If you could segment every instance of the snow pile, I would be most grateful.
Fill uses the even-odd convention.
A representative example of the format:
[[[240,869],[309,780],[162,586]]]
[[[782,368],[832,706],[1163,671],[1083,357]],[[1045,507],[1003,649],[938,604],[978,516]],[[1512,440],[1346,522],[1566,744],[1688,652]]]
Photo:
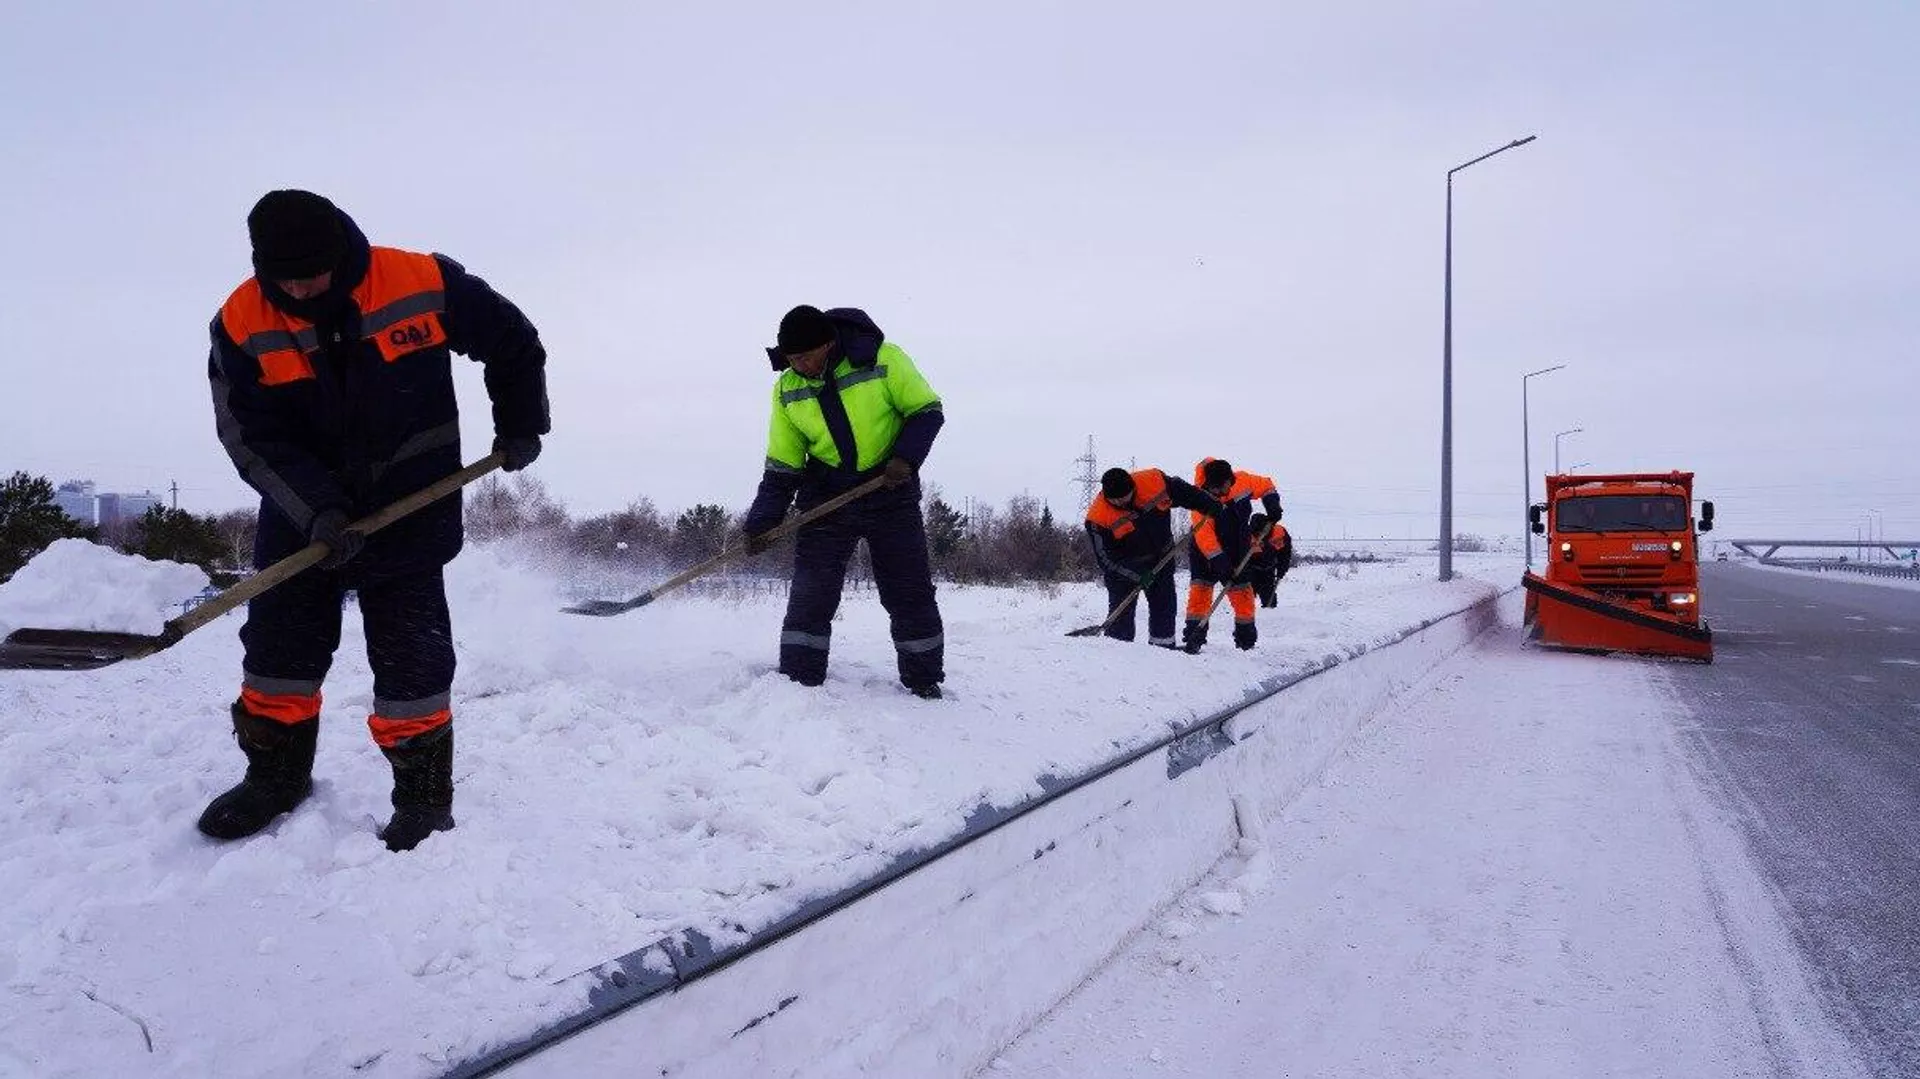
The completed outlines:
[[[181,604],[208,585],[210,579],[199,567],[124,555],[104,546],[80,539],[59,539],[0,587],[0,631],[26,627],[158,634],[166,621],[179,613]]]
[[[242,772],[224,710],[240,679],[237,614],[151,659],[90,673],[0,673],[0,879],[19,883],[0,893],[0,1075],[11,1060],[34,1076],[265,1074],[431,1075],[581,1003],[551,982],[687,927],[723,944],[954,834],[982,803],[1010,805],[1040,794],[1042,776],[1078,774],[1240,698],[1255,681],[1368,649],[1492,593],[1486,581],[1434,582],[1430,563],[1300,568],[1281,585],[1281,608],[1260,611],[1261,647],[1238,653],[1221,627],[1200,657],[1062,633],[1103,617],[1104,589],[943,588],[951,699],[921,702],[898,686],[885,618],[870,587],[847,592],[826,686],[804,690],[773,672],[784,592],[756,581],[602,620],[557,613],[568,584],[474,550],[448,570],[460,669],[455,688],[457,827],[406,856],[389,855],[372,834],[386,813],[391,774],[364,731],[373,691],[353,608],[327,687],[313,799],[259,838],[217,846],[192,830],[200,808]],[[1519,576],[1514,560],[1483,560],[1482,572],[1505,587]]]

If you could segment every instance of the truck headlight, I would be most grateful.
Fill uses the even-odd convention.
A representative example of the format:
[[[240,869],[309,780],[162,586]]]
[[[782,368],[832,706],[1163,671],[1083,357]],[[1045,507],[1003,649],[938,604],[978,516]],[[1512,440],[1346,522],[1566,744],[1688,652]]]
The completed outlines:
[[[1563,542],[1560,546],[1562,556],[1564,561],[1572,561],[1574,557],[1573,546],[1570,542]]]
[[[1670,596],[1670,602],[1677,606],[1694,604],[1697,600],[1697,595],[1694,593],[1675,593]]]
[[[1670,558],[1677,561],[1681,558],[1683,547],[1681,541],[1675,540],[1670,543]]]

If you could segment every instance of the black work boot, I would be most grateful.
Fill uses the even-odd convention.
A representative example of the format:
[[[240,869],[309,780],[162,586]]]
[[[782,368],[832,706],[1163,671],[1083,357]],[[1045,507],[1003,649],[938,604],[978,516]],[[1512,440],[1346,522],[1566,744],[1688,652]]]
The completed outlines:
[[[905,683],[907,689],[916,697],[927,700],[940,700],[944,696],[939,683],[928,683]]]
[[[450,830],[456,825],[451,810],[453,795],[452,765],[453,749],[452,729],[449,725],[411,740],[407,746],[382,749],[394,772],[392,800],[394,814],[378,835],[392,852],[411,850],[433,832]]]
[[[1183,632],[1183,648],[1189,654],[1198,654],[1206,642],[1208,631],[1208,623],[1196,621],[1189,621],[1185,626]]]
[[[293,809],[310,794],[312,769],[317,743],[318,717],[289,725],[252,714],[236,701],[231,709],[236,738],[249,763],[242,782],[214,799],[200,817],[196,827],[204,834],[214,839],[231,840],[253,835],[267,827],[276,817]]]
[[[1236,623],[1233,633],[1234,644],[1238,649],[1249,650],[1255,647],[1258,637],[1257,627],[1255,623]]]

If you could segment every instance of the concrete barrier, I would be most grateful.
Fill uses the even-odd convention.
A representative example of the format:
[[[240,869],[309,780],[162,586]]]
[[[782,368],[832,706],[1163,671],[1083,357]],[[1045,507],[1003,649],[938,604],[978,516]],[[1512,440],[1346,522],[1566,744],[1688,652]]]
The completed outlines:
[[[451,1069],[449,1077],[607,1074],[688,1077],[898,1075],[930,1078],[969,1075],[1075,987],[1161,906],[1193,884],[1235,847],[1252,814],[1273,821],[1381,707],[1494,622],[1499,598],[1490,597],[1351,658],[1329,657],[1311,669],[1261,682],[1239,703],[1080,777],[1046,782],[1043,797],[1010,809],[981,808],[960,837],[904,859],[867,884],[813,902],[740,946],[717,952],[695,934],[678,934],[583,973],[588,1005],[531,1036]]]

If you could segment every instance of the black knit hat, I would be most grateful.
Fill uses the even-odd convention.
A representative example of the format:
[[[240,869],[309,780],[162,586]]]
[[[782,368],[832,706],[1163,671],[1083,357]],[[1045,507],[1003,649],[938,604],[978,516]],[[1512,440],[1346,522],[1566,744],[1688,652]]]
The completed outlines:
[[[829,343],[835,339],[834,325],[820,310],[810,305],[801,305],[793,308],[782,318],[778,330],[776,348],[779,353],[786,355],[797,355]]]
[[[1108,470],[1102,475],[1100,483],[1103,494],[1110,500],[1131,495],[1135,488],[1134,480],[1126,470],[1116,467]]]
[[[339,210],[327,199],[311,192],[290,189],[270,191],[256,203],[247,218],[254,267],[261,278],[276,281],[312,278],[338,267],[346,250],[346,237]]]
[[[1204,467],[1202,487],[1209,487],[1228,486],[1232,484],[1234,477],[1232,466],[1225,460],[1215,459],[1207,462]]]

